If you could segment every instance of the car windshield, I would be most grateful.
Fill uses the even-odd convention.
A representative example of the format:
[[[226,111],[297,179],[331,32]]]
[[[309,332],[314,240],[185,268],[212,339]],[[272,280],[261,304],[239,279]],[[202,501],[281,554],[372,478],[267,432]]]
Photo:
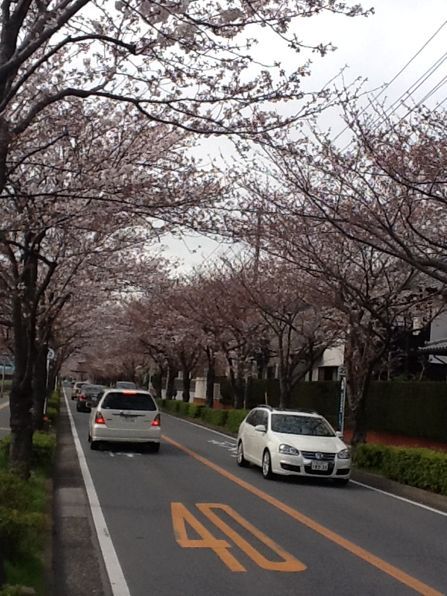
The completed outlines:
[[[101,392],[103,391],[103,386],[99,385],[84,385],[82,389],[83,393],[87,395],[96,395]]]
[[[101,406],[104,409],[133,410],[141,410],[152,411],[156,410],[156,405],[151,396],[141,393],[134,393],[128,394],[124,393],[112,392],[105,396]]]
[[[272,414],[271,421],[271,425],[272,431],[282,433],[302,435],[326,437],[332,437],[336,435],[328,424],[323,418],[292,415],[286,414]]]

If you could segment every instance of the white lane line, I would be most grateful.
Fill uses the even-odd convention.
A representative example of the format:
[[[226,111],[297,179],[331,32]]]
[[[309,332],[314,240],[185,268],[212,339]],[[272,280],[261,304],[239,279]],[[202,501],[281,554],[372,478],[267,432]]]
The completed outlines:
[[[95,526],[106,569],[114,596],[130,596],[129,590],[106,523],[86,460],[75,425],[72,413],[71,413],[66,393],[64,388],[63,392],[76,449],[85,485],[90,507]]]
[[[374,491],[379,493],[416,506],[434,513],[438,514],[442,516],[447,517],[447,512],[445,512],[417,502],[404,497],[399,496],[388,492],[354,480],[351,480],[352,483]]]
[[[415,501],[394,494],[357,481],[351,479],[351,483],[361,486],[370,490],[384,495],[404,502],[442,516],[447,517],[447,513]],[[193,423],[188,420],[168,414],[165,412],[162,413],[171,417],[191,425],[225,437],[228,440],[236,442],[236,439],[223,433],[195,423]]]

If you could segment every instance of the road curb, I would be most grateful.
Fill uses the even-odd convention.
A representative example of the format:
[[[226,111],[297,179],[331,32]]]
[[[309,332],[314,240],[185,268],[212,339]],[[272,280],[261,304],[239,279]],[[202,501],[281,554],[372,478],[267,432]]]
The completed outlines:
[[[400,497],[440,511],[447,514],[447,498],[446,496],[430,492],[419,488],[406,485],[397,482],[380,475],[354,468],[352,474],[352,480],[365,484],[382,491],[387,492]]]

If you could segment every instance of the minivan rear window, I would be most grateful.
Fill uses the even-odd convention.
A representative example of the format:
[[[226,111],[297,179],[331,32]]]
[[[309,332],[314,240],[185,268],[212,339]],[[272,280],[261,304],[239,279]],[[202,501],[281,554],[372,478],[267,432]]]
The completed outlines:
[[[116,392],[111,392],[106,395],[101,405],[101,408],[106,409],[154,411],[157,407],[152,397],[142,393],[125,394]]]

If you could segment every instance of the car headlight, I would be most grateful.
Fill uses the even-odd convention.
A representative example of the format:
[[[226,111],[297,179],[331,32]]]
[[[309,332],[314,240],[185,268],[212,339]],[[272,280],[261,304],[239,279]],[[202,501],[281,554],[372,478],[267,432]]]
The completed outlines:
[[[279,448],[279,452],[283,454],[292,455],[300,455],[300,451],[294,447],[286,444],[280,444]]]
[[[346,448],[346,449],[341,450],[337,455],[339,459],[350,459],[351,455],[351,451],[350,448]]]

